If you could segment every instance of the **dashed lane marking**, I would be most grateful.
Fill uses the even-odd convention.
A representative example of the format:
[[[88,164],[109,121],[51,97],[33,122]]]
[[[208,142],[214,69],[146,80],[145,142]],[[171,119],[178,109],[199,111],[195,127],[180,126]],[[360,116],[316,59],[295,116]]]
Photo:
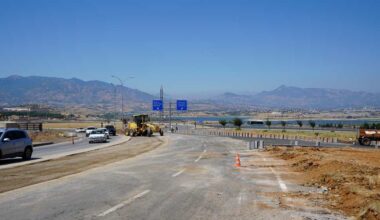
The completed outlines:
[[[150,192],[150,190],[146,190],[132,197],[127,200],[123,201],[124,202],[117,204],[119,205],[114,206],[111,208],[99,214],[98,217],[103,217],[123,207],[131,203],[137,199],[138,199],[144,196]]]
[[[183,169],[178,172],[172,175],[172,177],[176,177],[181,174],[186,170],[184,169]]]
[[[203,154],[208,150],[205,149],[194,162],[197,162],[202,158]]]
[[[283,192],[287,192],[288,190],[286,185],[282,180],[281,178],[275,171],[271,166],[270,168],[271,170],[277,179],[278,182],[280,187]]]

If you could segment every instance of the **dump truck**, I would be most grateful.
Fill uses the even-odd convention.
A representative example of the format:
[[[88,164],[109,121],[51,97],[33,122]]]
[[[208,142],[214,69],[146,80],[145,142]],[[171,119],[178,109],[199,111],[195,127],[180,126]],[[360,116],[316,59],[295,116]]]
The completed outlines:
[[[360,145],[370,146],[372,141],[380,141],[380,130],[370,129],[360,129],[358,132],[358,141]]]
[[[132,118],[131,122],[128,122],[126,129],[126,134],[129,136],[145,136],[150,137],[155,133],[159,133],[162,137],[164,134],[163,129],[161,129],[159,125],[150,122],[150,118],[149,115],[143,114],[139,114],[141,115],[133,115]]]

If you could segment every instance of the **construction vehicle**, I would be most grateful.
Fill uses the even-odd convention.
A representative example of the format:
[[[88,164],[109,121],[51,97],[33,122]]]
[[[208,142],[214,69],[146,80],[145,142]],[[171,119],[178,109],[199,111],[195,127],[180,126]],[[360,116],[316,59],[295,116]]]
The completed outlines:
[[[139,114],[141,115],[136,115],[132,116],[132,119],[130,123],[129,121],[126,127],[126,134],[129,136],[146,136],[150,137],[155,133],[159,133],[162,137],[164,134],[163,129],[161,129],[159,125],[150,122],[150,120],[149,115],[143,114]]]
[[[359,144],[367,146],[370,146],[372,141],[380,141],[380,130],[372,129],[360,129],[358,133],[358,140]]]

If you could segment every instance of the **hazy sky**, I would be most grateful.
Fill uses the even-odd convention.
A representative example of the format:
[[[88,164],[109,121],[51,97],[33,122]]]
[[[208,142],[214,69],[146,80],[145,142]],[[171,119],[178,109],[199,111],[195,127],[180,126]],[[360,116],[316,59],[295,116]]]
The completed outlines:
[[[248,1],[229,0],[178,0],[174,1],[158,0],[147,1],[141,0],[86,0],[24,0],[0,0],[0,78],[13,74],[52,76],[116,82],[110,75],[117,75],[123,78],[132,74],[136,78],[126,83],[127,86],[157,94],[162,83],[170,94],[202,94],[226,91],[236,92],[270,90],[283,84],[304,87],[342,88],[380,92],[380,0],[276,0]]]

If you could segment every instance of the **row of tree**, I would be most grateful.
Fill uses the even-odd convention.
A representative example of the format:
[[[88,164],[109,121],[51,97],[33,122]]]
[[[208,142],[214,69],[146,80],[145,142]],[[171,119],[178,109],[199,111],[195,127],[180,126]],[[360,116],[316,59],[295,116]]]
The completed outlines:
[[[243,122],[240,118],[236,118],[231,121],[226,121],[228,120],[223,119],[219,121],[219,124],[223,126],[224,129],[227,124],[232,124],[238,128],[239,129],[240,129],[243,123]],[[316,122],[312,120],[310,120],[309,123],[310,127],[314,130],[316,125]],[[273,123],[269,120],[266,120],[265,123],[266,127],[267,126],[269,130],[272,124]],[[284,132],[287,124],[287,122],[285,121],[280,121],[282,127]],[[303,126],[303,121],[299,120],[297,120],[296,123],[298,124],[299,128],[302,128]]]
[[[360,128],[367,129],[380,129],[380,123],[374,123],[370,124],[368,123],[364,123],[364,124],[360,126]]]
[[[232,124],[238,128],[239,129],[240,129],[243,123],[242,119],[238,118],[234,118],[232,121],[228,121],[224,119],[219,120],[219,124],[222,125],[222,126],[224,129],[227,124]]]

